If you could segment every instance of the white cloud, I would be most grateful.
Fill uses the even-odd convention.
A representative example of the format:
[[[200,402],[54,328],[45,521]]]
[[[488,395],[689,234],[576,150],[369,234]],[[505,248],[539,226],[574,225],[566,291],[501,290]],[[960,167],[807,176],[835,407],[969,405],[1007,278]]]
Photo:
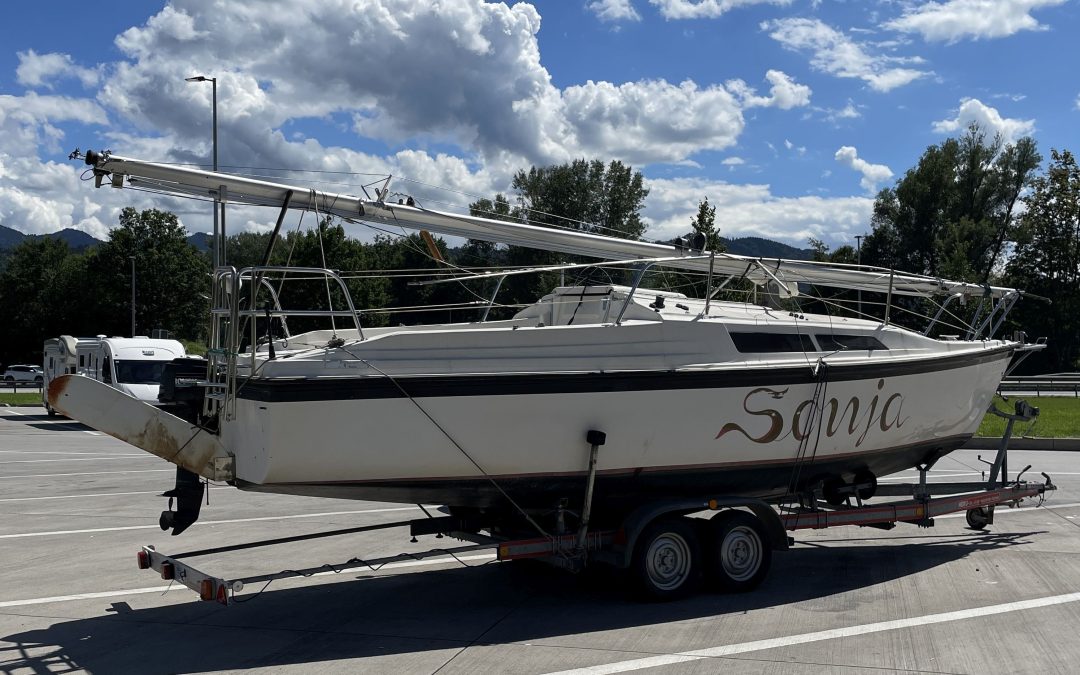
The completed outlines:
[[[259,153],[269,145],[264,139],[290,120],[345,114],[358,135],[394,144],[439,144],[455,146],[489,165],[560,162],[594,152],[636,163],[685,162],[696,151],[730,147],[744,128],[741,104],[723,86],[658,80],[617,83],[592,81],[559,91],[541,62],[537,36],[541,17],[531,5],[471,2],[419,3],[408,0],[382,0],[359,8],[344,2],[310,2],[302,13],[257,12],[240,3],[225,4],[208,15],[195,0],[177,0],[143,26],[125,31],[116,42],[132,61],[118,64],[101,97],[138,125],[202,139],[211,87],[184,83],[182,77],[200,72],[218,77],[221,152]],[[798,105],[810,91],[777,71],[767,77],[774,87],[769,101],[778,106]],[[229,70],[213,72],[214,64],[229,63]],[[187,148],[189,157],[206,147]]]
[[[641,17],[629,0],[596,0],[590,3],[585,7],[592,12],[602,21],[608,22],[631,21],[640,21]]]
[[[1042,30],[1046,29],[1031,14],[1033,10],[1065,4],[1066,0],[948,0],[944,2],[926,2],[920,6],[908,8],[903,15],[884,24],[885,28],[907,33],[919,33],[925,40],[954,42],[966,38],[977,39],[1006,37],[1025,30]]]
[[[1078,110],[1080,110],[1080,94],[1078,94],[1075,102],[1075,106],[1074,107]]]
[[[790,5],[793,0],[650,0],[651,4],[655,5],[665,19],[690,19],[717,18],[726,12],[739,7],[764,4],[781,5]]]
[[[1025,120],[1002,117],[998,110],[984,104],[977,99],[971,98],[962,99],[956,118],[937,121],[931,126],[936,133],[951,134],[961,132],[973,123],[977,123],[990,134],[1000,134],[1004,143],[1011,143],[1022,137],[1032,134],[1035,129],[1035,120]]]
[[[0,152],[16,155],[36,155],[40,147],[56,152],[64,136],[56,124],[72,121],[87,124],[103,124],[107,122],[107,114],[95,101],[61,96],[44,96],[31,92],[23,96],[0,95]]]
[[[863,232],[868,226],[872,213],[873,199],[866,197],[827,198],[819,196],[780,197],[772,194],[769,185],[755,184],[740,185],[694,178],[649,180],[647,185],[651,191],[644,212],[652,224],[646,234],[648,238],[663,239],[685,234],[703,195],[717,208],[716,219],[721,235],[727,237],[758,236],[782,241],[804,248],[808,237],[820,238],[828,243],[842,242],[852,233]]]
[[[103,236],[123,205],[172,209],[192,231],[207,231],[211,212],[205,204],[125,190],[93,190],[77,179],[85,167],[39,160],[39,153],[68,150],[89,140],[64,138],[64,122],[101,126],[94,141],[125,155],[170,162],[206,163],[210,153],[209,130],[210,84],[184,82],[186,76],[201,74],[217,78],[220,153],[222,165],[305,167],[312,170],[383,173],[480,195],[506,190],[516,169],[591,155],[622,159],[638,168],[655,162],[695,167],[695,152],[733,148],[745,128],[744,102],[724,86],[657,80],[618,83],[594,81],[560,90],[540,61],[539,14],[530,4],[401,0],[295,0],[287,13],[241,3],[212,4],[204,0],[173,0],[144,24],[126,30],[114,40],[120,59],[91,69],[80,67],[64,55],[21,54],[23,84],[45,87],[65,76],[90,82],[91,72],[101,76],[95,100],[43,95],[0,96],[0,222],[26,231],[43,232],[71,226]],[[808,103],[810,90],[779,71],[768,71],[769,96],[754,96],[753,104],[788,108]],[[335,125],[365,139],[406,150],[380,155],[352,150],[353,140],[320,142],[318,126]],[[265,226],[277,213],[252,208],[237,210],[229,216],[232,229]],[[405,188],[425,200],[453,200],[415,182]],[[352,193],[371,178],[344,177],[334,189]],[[302,184],[322,178],[308,174],[297,180]],[[44,183],[31,185],[29,177],[49,177]]]
[[[737,167],[747,164],[743,158],[736,156],[725,158],[725,159],[721,161],[721,165],[728,167],[729,171],[734,172]]]
[[[809,86],[798,84],[789,76],[782,71],[774,70],[768,70],[765,77],[772,85],[769,96],[758,96],[755,90],[748,85],[742,80],[729,80],[725,86],[740,99],[744,108],[761,107],[770,107],[774,106],[785,110],[809,104],[812,91]]]
[[[600,152],[636,163],[680,160],[697,151],[707,149],[719,150],[733,145],[745,125],[738,102],[725,88],[716,85],[701,90],[692,80],[675,85],[662,81],[635,82],[618,85],[589,81],[585,85],[566,88],[562,95],[566,124],[571,128],[576,148],[590,152]]]
[[[804,146],[796,146],[794,143],[787,139],[785,139],[784,142],[785,147],[787,150],[796,152],[799,156],[805,155],[807,148]]]
[[[16,78],[19,83],[28,87],[40,87],[53,88],[53,80],[69,77],[78,79],[84,87],[91,87],[99,81],[100,69],[82,67],[75,64],[70,55],[58,53],[38,54],[32,49],[25,52],[17,52],[19,63],[16,69]]]
[[[839,120],[848,119],[855,119],[860,118],[862,114],[850,99],[844,108],[837,110],[827,110],[827,119],[834,122]]]
[[[873,192],[877,190],[878,185],[892,177],[893,173],[888,166],[880,164],[872,164],[863,159],[858,157],[856,148],[849,146],[842,146],[834,155],[835,159],[845,166],[862,174],[860,185],[869,192]]]
[[[795,18],[786,18],[762,23],[762,29],[770,32],[770,36],[789,50],[811,53],[811,65],[814,69],[842,78],[858,78],[868,83],[870,87],[878,91],[886,92],[931,74],[927,71],[904,67],[904,64],[922,63],[921,59],[914,57],[904,58],[878,54],[874,55],[867,52],[866,45],[855,41],[817,19]]]

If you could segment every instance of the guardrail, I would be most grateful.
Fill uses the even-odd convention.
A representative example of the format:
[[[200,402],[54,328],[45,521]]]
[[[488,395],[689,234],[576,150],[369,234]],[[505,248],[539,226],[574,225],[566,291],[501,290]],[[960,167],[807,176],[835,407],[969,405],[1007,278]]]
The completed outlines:
[[[1076,398],[1080,398],[1080,373],[1063,373],[1051,375],[1025,376],[1012,376],[1004,378],[999,387],[1000,392],[1034,392],[1037,397],[1044,393],[1071,392]]]
[[[0,392],[10,391],[12,393],[18,393],[18,390],[34,390],[41,392],[43,385],[43,383],[34,382],[0,381]]]

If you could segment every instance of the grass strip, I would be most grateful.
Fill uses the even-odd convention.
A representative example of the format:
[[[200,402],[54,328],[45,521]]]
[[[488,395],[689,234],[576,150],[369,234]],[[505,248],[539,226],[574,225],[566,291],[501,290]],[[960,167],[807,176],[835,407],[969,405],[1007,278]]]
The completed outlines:
[[[1073,397],[1018,397],[1012,396],[1008,402],[996,396],[993,402],[998,409],[1011,414],[1015,411],[1015,401],[1019,398],[1024,398],[1031,405],[1041,410],[1039,416],[1031,422],[1018,422],[1014,424],[1013,433],[1014,437],[1046,438],[1080,438],[1080,399]],[[1001,437],[1004,433],[1007,421],[994,415],[986,414],[976,435],[980,436]]]

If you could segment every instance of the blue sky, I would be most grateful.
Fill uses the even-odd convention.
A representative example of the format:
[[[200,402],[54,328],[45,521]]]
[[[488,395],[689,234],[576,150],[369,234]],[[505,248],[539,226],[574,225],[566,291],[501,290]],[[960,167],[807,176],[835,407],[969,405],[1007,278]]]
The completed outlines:
[[[133,191],[95,190],[77,179],[83,168],[65,158],[72,148],[109,148],[118,154],[160,161],[209,163],[210,86],[183,82],[188,74],[218,77],[221,163],[249,174],[285,169],[291,181],[352,193],[373,174],[393,173],[397,190],[414,193],[434,207],[460,208],[474,196],[506,191],[515,170],[582,157],[623,160],[648,178],[647,236],[664,237],[684,232],[701,198],[716,204],[718,226],[726,236],[760,235],[803,246],[810,235],[837,246],[868,230],[873,196],[914,164],[923,150],[977,121],[1007,141],[1032,134],[1045,156],[1052,147],[1079,150],[1080,80],[1077,75],[1080,4],[1075,0],[546,0],[508,5],[466,0],[335,0],[244,3],[180,0],[172,3],[20,3],[7,7],[0,58],[0,223],[27,233],[75,227],[104,237],[123,206],[170,208],[193,232],[209,229],[205,205],[166,200]],[[276,214],[248,208],[231,217],[234,228],[265,228]]]

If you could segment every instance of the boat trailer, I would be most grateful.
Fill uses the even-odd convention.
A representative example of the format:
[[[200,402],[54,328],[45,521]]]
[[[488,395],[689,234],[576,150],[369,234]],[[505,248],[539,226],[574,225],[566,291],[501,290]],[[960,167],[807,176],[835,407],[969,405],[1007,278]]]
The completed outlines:
[[[138,568],[156,570],[163,579],[178,582],[199,594],[200,599],[227,605],[242,600],[236,597],[249,585],[366,568],[375,571],[387,565],[438,558],[464,563],[479,551],[494,551],[488,560],[536,559],[577,572],[593,561],[633,571],[648,599],[667,600],[687,595],[697,584],[684,583],[693,576],[700,582],[707,571],[714,586],[730,591],[747,591],[757,586],[767,574],[772,550],[786,550],[795,540],[786,532],[850,525],[890,529],[900,522],[931,528],[937,516],[964,511],[970,528],[980,530],[993,523],[996,506],[1017,507],[1023,499],[1041,498],[1056,487],[1045,472],[1041,483],[1020,480],[1031,466],[1027,466],[1012,480],[1008,480],[1007,451],[1014,423],[1034,419],[1039,410],[1017,400],[1014,415],[991,408],[990,412],[1007,420],[1007,427],[993,462],[978,458],[990,467],[986,481],[972,482],[927,483],[927,475],[933,464],[919,466],[919,483],[892,484],[858,483],[823,491],[820,487],[798,497],[798,505],[776,507],[757,499],[727,497],[658,499],[630,513],[617,528],[588,531],[588,499],[581,528],[577,532],[525,538],[483,533],[460,516],[434,516],[421,505],[428,517],[307,534],[166,555],[147,545],[138,552]],[[413,544],[422,535],[448,536],[471,544],[368,559],[353,558],[343,563],[228,579],[206,574],[185,562],[191,558],[309,540],[408,526]],[[591,454],[587,493],[591,497],[597,450],[604,440],[602,432],[590,432]],[[873,496],[905,496],[909,499],[876,504],[863,503]],[[711,520],[686,515],[714,512]]]

